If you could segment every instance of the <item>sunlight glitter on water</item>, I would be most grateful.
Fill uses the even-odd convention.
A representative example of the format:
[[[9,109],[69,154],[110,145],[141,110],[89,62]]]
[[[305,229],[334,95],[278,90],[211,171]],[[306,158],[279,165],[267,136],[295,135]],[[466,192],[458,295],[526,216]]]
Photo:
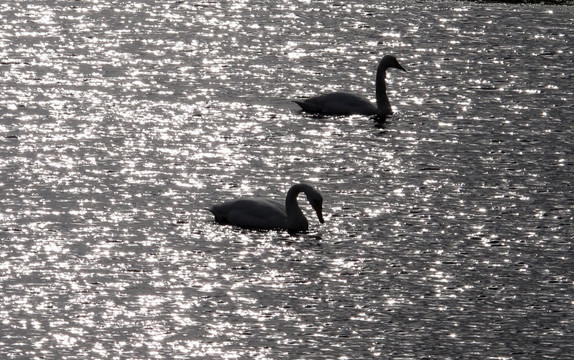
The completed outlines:
[[[537,339],[559,350],[571,324],[562,317],[570,305],[567,273],[571,194],[564,179],[570,167],[566,100],[573,94],[561,63],[572,54],[563,17],[544,19],[549,10],[558,16],[562,9],[519,7],[525,21],[517,28],[515,12],[506,6],[439,3],[316,3],[262,4],[233,1],[228,8],[214,3],[119,4],[101,1],[67,7],[28,3],[25,14],[8,3],[0,6],[7,23],[0,38],[3,70],[6,98],[2,99],[1,160],[3,263],[2,332],[2,353],[61,358],[122,356],[148,358],[199,356],[229,358],[357,357],[424,358],[452,353],[464,358],[463,349],[495,357]],[[206,208],[216,202],[245,195],[269,196],[281,201],[291,182],[310,181],[324,193],[327,224],[321,225],[310,214],[303,196],[299,200],[310,221],[311,232],[294,238],[280,232],[243,231],[214,224]],[[389,96],[397,113],[382,125],[362,117],[316,118],[300,114],[290,100],[332,90],[352,91],[373,99],[376,62],[382,53],[394,52],[409,73],[389,73]],[[528,345],[534,356],[549,357],[547,349]],[[519,322],[521,336],[505,336],[507,347],[500,345],[500,334],[515,334]],[[536,25],[549,32],[526,32],[531,23]]]

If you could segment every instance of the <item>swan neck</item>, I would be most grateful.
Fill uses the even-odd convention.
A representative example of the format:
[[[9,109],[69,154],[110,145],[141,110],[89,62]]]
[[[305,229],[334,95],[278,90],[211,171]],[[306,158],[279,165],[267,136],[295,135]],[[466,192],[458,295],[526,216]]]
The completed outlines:
[[[306,192],[306,185],[302,184],[298,184],[291,187],[288,192],[286,197],[285,204],[285,208],[287,216],[287,229],[291,231],[304,231],[308,229],[308,222],[306,218],[300,208],[297,199],[299,192]]]
[[[393,113],[392,112],[390,104],[387,94],[386,89],[386,74],[387,66],[381,63],[378,67],[377,71],[376,80],[376,94],[377,108],[379,113],[384,115]]]

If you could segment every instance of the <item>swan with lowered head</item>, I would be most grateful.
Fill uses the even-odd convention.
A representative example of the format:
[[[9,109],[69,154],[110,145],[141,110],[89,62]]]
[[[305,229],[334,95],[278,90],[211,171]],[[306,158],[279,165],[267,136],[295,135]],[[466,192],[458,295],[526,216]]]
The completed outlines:
[[[393,113],[386,91],[386,70],[389,68],[396,68],[407,72],[398,62],[394,56],[390,55],[385,55],[380,61],[377,69],[376,78],[376,107],[370,101],[363,97],[348,93],[338,92],[322,95],[299,101],[295,101],[302,109],[303,111],[316,114],[331,115],[350,115],[354,114],[367,115],[374,115],[384,117]]]
[[[297,197],[300,192],[304,192],[309,202],[315,211],[321,223],[324,223],[322,212],[322,205],[323,199],[320,193],[309,185],[301,183],[292,186],[287,193],[286,198],[284,203],[279,201],[261,198],[247,199],[239,199],[212,206],[209,210],[215,216],[215,220],[219,223],[235,225],[243,228],[262,229],[280,229],[287,230],[291,233],[299,232],[308,230],[308,221],[298,205]]]

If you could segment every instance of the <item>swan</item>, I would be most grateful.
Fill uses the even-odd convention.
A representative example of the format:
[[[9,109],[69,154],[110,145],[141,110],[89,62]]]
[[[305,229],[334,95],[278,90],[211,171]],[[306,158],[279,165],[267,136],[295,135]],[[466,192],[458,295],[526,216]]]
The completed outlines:
[[[366,98],[353,94],[338,92],[322,95],[299,101],[293,101],[301,107],[303,111],[316,114],[331,115],[350,115],[354,114],[367,115],[375,115],[384,117],[393,113],[386,92],[386,70],[389,68],[396,68],[407,72],[399,63],[395,57],[391,55],[385,55],[379,62],[376,75],[376,107]]]
[[[219,223],[235,225],[243,228],[262,229],[278,229],[287,230],[291,233],[299,232],[308,230],[308,221],[298,205],[297,197],[300,192],[304,192],[309,202],[315,211],[319,219],[320,223],[324,223],[322,212],[322,205],[323,199],[320,193],[311,186],[303,183],[299,183],[292,186],[288,191],[284,203],[279,201],[261,198],[247,199],[239,199],[212,206],[209,210],[215,217],[215,221]]]

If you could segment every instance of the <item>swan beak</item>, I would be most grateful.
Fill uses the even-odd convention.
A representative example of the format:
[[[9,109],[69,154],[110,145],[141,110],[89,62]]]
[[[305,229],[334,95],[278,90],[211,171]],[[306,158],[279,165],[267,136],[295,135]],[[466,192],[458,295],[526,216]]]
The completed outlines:
[[[324,220],[322,212],[322,204],[313,204],[312,206],[316,213],[321,224],[325,223],[324,222]]]
[[[315,209],[319,220],[322,225],[324,222],[324,220],[322,212],[322,208],[318,208],[316,209]]]
[[[397,63],[397,68],[404,71],[405,72],[407,72],[407,70],[403,68],[400,64]]]

